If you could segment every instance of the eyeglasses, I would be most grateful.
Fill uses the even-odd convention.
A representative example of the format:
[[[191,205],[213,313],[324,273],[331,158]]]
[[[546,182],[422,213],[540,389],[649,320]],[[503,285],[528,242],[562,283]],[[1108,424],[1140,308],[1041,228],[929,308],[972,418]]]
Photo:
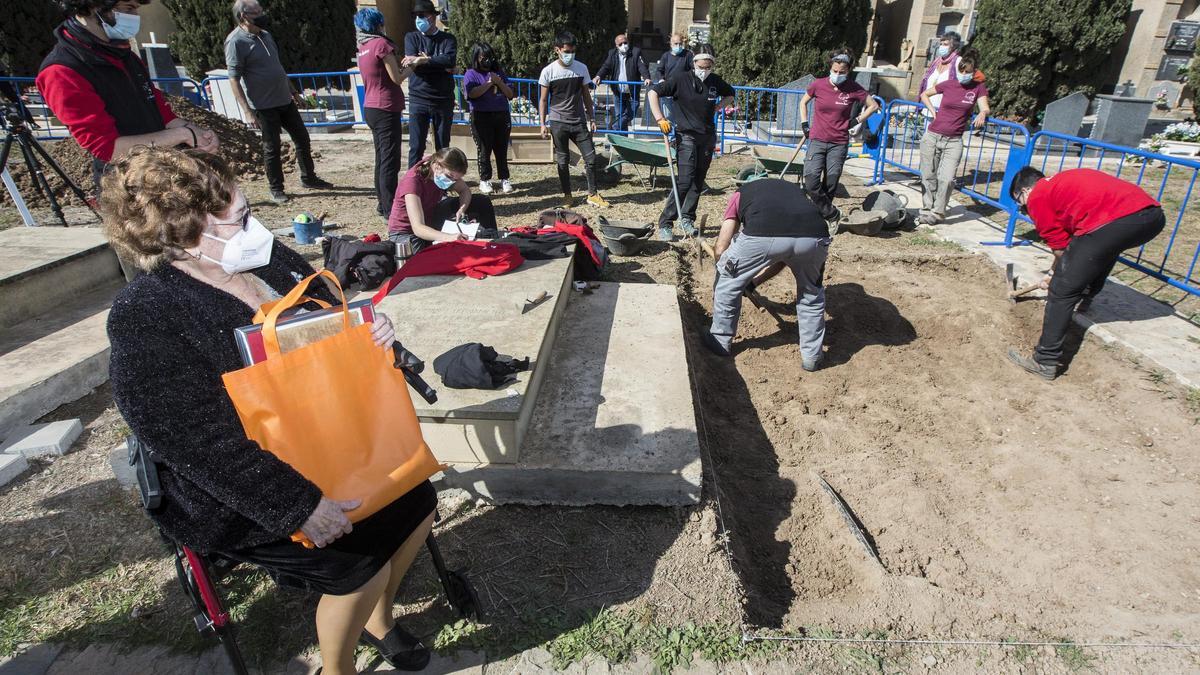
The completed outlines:
[[[231,226],[238,225],[242,231],[246,231],[248,228],[248,223],[252,214],[250,205],[243,195],[243,200],[246,204],[244,208],[241,216],[233,221],[221,222],[214,223],[214,225],[221,226]]]

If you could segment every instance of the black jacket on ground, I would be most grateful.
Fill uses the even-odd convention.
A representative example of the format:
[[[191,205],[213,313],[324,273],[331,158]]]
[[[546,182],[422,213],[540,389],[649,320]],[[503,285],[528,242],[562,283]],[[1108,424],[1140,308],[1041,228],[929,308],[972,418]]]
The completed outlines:
[[[640,48],[635,46],[631,46],[626,56],[627,81],[638,82],[650,79],[649,69]],[[602,80],[620,80],[620,56],[617,48],[611,48],[608,53],[602,65],[596,74]]]
[[[117,295],[108,318],[108,333],[111,346],[110,375],[113,397],[130,430],[157,455],[165,500],[152,517],[168,536],[201,552],[232,550],[286,538],[301,526],[322,497],[318,487],[247,437],[220,375],[243,367],[233,336],[234,329],[252,323],[254,310],[230,294],[218,290],[167,264],[134,280]],[[276,241],[269,266],[252,271],[282,296],[313,270],[299,255]],[[314,283],[308,292],[310,296],[337,303],[325,285]]]

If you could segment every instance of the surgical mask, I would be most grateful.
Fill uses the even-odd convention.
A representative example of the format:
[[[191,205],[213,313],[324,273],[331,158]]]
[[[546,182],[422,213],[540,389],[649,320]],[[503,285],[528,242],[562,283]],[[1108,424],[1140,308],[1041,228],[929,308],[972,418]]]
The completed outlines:
[[[940,45],[937,49],[937,54],[939,58],[944,58],[950,54],[950,47],[946,45]]]
[[[442,190],[446,190],[450,188],[454,185],[455,181],[444,174],[434,173],[433,178],[435,185]]]
[[[957,74],[957,78],[960,83],[964,85],[968,84],[972,81],[974,77],[974,73],[964,73],[960,72]]]
[[[712,70],[708,69],[694,68],[693,73],[702,81],[704,80],[711,74]]]
[[[618,49],[620,53],[624,54],[628,52],[629,50],[629,45],[627,44],[623,44],[618,46]]]
[[[672,54],[676,55],[680,55],[683,51],[683,45],[671,45],[671,50]]]
[[[575,55],[573,52],[563,52],[559,55],[563,64],[569,66],[571,65],[574,59]]]
[[[833,85],[840,85],[845,82],[847,78],[847,74],[841,73],[830,73],[830,80]]]
[[[274,236],[258,219],[252,216],[248,218],[246,229],[241,230],[229,239],[224,239],[208,233],[202,233],[202,236],[224,243],[224,249],[220,261],[202,254],[199,257],[219,265],[228,275],[255,269],[267,265],[271,258]]]
[[[108,39],[114,41],[127,41],[135,37],[139,31],[140,27],[140,16],[136,14],[129,14],[113,11],[114,22],[112,25],[100,18],[100,23]]]
[[[420,16],[415,19],[415,26],[418,31],[422,33],[426,33],[434,26],[433,21],[423,16]]]

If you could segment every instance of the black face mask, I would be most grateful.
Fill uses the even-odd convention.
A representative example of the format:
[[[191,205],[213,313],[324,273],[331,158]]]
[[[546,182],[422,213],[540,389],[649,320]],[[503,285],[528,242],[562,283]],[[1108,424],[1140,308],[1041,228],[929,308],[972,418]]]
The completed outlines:
[[[265,30],[269,28],[271,23],[270,15],[264,14],[249,19],[250,23],[261,29]]]
[[[498,67],[497,60],[494,56],[487,56],[480,59],[478,67],[480,71],[496,71]]]

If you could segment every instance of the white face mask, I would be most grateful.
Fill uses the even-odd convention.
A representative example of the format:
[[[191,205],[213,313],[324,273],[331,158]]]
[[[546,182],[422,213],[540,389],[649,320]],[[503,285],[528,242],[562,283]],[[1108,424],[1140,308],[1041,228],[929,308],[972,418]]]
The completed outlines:
[[[201,233],[204,237],[224,243],[224,248],[221,260],[217,260],[203,254],[199,257],[219,265],[229,275],[258,268],[267,265],[271,258],[274,236],[257,218],[251,216],[248,220],[246,229],[238,232],[231,238],[224,239],[208,233]]]
[[[627,43],[619,46],[618,47],[619,52],[623,54],[627,53],[629,50],[629,46]]]
[[[960,72],[957,74],[957,78],[960,84],[966,85],[972,81],[974,77],[974,73],[964,73]]]
[[[107,37],[113,41],[127,41],[135,37],[140,29],[140,16],[136,14],[129,14],[113,11],[114,24],[110,25],[100,17],[100,23]]]
[[[708,69],[694,68],[693,73],[702,81],[704,80],[711,74],[712,70]]]

